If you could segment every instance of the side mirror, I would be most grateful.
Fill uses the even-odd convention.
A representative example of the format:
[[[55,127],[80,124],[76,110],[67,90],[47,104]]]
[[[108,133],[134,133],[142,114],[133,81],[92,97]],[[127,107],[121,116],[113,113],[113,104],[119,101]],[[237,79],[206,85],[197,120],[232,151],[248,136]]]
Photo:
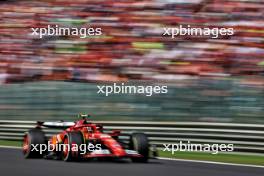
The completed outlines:
[[[114,136],[116,136],[120,135],[121,131],[122,130],[112,130],[112,133],[110,133]]]

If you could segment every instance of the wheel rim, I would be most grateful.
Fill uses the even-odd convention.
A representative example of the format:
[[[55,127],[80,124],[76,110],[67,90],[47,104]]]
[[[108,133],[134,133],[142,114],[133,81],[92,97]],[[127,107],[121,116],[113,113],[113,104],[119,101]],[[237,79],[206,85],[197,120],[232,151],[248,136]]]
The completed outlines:
[[[29,139],[28,135],[25,135],[23,139],[23,153],[26,154],[28,153],[30,148],[29,145]]]
[[[64,141],[63,152],[63,156],[65,159],[68,155],[69,151],[69,146],[68,148],[69,141],[67,137]]]

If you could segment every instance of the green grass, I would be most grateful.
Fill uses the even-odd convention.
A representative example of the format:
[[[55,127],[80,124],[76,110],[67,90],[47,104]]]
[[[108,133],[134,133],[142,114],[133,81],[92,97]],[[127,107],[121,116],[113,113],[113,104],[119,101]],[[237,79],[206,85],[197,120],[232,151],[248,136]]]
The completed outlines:
[[[229,153],[231,154],[226,153],[224,154],[222,153],[214,155],[209,153],[195,152],[176,152],[173,154],[167,151],[164,151],[160,150],[159,152],[159,156],[162,157],[172,158],[181,159],[197,160],[208,161],[220,162],[231,163],[243,164],[260,165],[264,166],[264,155],[261,156],[257,155],[241,154],[237,154]],[[22,142],[20,141],[16,141],[0,140],[0,145],[9,146],[22,146]]]
[[[210,153],[194,152],[176,152],[173,154],[167,151],[159,151],[159,156],[162,157],[172,158],[181,159],[197,160],[208,161],[221,162],[230,163],[243,164],[260,165],[264,166],[264,156],[253,155],[245,154],[223,153],[217,154],[214,155]]]
[[[22,142],[20,141],[16,141],[4,140],[0,140],[0,145],[5,146],[18,146],[18,147],[22,146]]]

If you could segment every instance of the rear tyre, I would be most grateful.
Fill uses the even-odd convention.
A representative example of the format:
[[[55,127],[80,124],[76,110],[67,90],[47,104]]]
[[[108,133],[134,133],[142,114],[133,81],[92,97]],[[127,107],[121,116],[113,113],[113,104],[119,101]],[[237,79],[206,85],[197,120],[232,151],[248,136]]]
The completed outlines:
[[[64,148],[63,146],[62,159],[65,161],[77,161],[81,159],[80,149],[80,145],[84,143],[82,133],[78,131],[74,132],[68,132],[65,136],[64,141],[63,139]]]
[[[43,156],[46,151],[42,151],[41,153],[41,147],[42,145],[46,145],[45,135],[43,131],[40,129],[32,129],[25,133],[25,134],[23,138],[23,154],[25,158],[39,158],[43,157]]]
[[[144,157],[136,158],[132,158],[130,159],[134,162],[147,162],[149,157],[149,144],[148,139],[146,135],[142,133],[133,133],[130,138],[130,149],[136,151]]]

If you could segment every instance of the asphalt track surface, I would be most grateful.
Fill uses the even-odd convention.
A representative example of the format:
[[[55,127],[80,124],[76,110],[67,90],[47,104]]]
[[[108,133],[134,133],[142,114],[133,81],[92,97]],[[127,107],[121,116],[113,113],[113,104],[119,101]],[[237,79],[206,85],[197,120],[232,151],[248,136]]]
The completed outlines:
[[[264,168],[245,167],[239,166],[221,165],[201,163],[196,163],[180,161],[158,160],[152,160],[148,163],[132,163],[129,161],[122,161],[108,162],[104,161],[70,162],[65,162],[56,160],[34,159],[24,159],[20,150],[14,149],[0,148],[0,175],[3,176],[64,176],[264,176]]]

